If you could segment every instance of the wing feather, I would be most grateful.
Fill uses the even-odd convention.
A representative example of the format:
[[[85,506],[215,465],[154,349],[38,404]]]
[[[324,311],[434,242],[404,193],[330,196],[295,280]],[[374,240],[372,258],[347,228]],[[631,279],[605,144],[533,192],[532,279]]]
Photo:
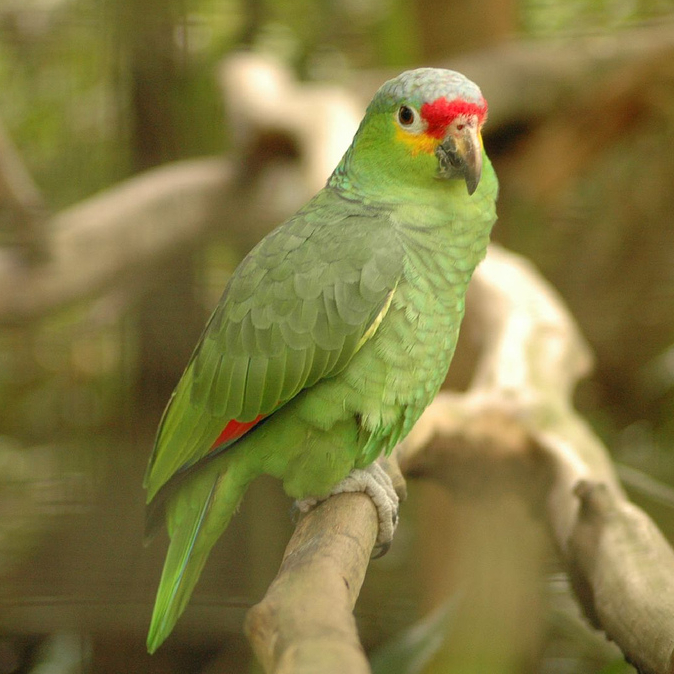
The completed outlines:
[[[231,367],[232,371],[229,389],[227,397],[223,400],[213,400],[210,398],[204,401],[206,404],[211,403],[211,411],[214,416],[220,416],[228,420],[235,419],[242,421],[250,421],[241,417],[242,410],[249,364],[250,360],[245,357],[238,356],[233,358]]]
[[[310,385],[340,372],[366,340],[375,332],[402,273],[403,251],[385,212],[365,212],[362,207],[332,195],[318,197],[301,212],[265,238],[238,266],[198,345],[162,419],[146,477],[149,501],[175,472],[181,472],[206,456],[224,428],[232,419],[244,423],[269,414]]]
[[[314,349],[313,356],[310,361],[311,367],[307,375],[305,386],[308,387],[313,386],[318,381],[323,378],[328,370],[328,365],[330,361],[331,352],[319,348],[314,344]]]
[[[264,356],[255,355],[248,360],[248,368],[241,419],[247,421],[254,419],[259,415],[262,405],[266,383],[267,374],[269,359]]]
[[[286,353],[286,364],[284,374],[284,381],[281,396],[281,400],[287,400],[293,397],[299,391],[303,384],[302,379],[307,354],[307,350],[298,350],[290,348]]]
[[[285,362],[286,354],[284,352],[268,359],[268,365],[263,393],[262,399],[260,405],[260,410],[270,411],[274,409],[282,399],[282,392],[284,380]]]

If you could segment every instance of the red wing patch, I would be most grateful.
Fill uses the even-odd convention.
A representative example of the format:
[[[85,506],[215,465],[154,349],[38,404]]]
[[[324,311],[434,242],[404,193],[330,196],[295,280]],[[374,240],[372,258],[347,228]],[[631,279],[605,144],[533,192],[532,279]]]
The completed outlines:
[[[211,447],[210,451],[224,444],[229,444],[242,436],[266,416],[264,415],[260,415],[250,422],[241,422],[237,420],[231,420],[227,424]]]

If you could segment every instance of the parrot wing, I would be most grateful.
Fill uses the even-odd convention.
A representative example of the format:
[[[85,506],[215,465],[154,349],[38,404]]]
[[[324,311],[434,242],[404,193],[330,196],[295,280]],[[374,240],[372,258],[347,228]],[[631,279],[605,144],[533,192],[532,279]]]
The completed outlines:
[[[366,340],[375,332],[390,303],[403,269],[403,251],[386,212],[364,212],[363,206],[347,202],[322,207],[316,200],[261,241],[239,265],[222,296],[164,413],[145,480],[149,501],[176,473],[184,471],[211,452],[229,444],[306,388],[341,371]]]

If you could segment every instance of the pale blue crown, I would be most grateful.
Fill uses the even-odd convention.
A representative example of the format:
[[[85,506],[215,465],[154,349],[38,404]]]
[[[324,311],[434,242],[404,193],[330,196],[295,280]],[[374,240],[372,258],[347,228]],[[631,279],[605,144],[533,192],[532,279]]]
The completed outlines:
[[[419,106],[426,102],[432,102],[441,97],[451,100],[458,98],[479,105],[483,103],[482,93],[477,85],[460,73],[448,69],[428,68],[421,68],[407,71],[384,83],[373,98],[370,107],[376,109],[386,109],[404,102]]]

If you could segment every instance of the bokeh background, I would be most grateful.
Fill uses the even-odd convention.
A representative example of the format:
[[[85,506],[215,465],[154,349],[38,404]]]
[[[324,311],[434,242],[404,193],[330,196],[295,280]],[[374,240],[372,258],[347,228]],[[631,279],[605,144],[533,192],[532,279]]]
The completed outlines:
[[[577,404],[608,444],[632,495],[674,539],[674,316],[674,2],[667,0],[8,0],[0,4],[0,266],[22,284],[22,270],[48,265],[53,224],[68,209],[144,172],[188,158],[233,155],[235,129],[227,113],[234,91],[223,92],[218,74],[223,60],[241,49],[275,58],[301,82],[329,82],[366,99],[381,81],[407,67],[438,64],[463,70],[480,83],[492,109],[484,140],[503,184],[495,240],[530,257],[566,300],[597,356],[594,373],[577,392]],[[214,554],[184,618],[167,644],[150,659],[143,643],[166,544],[163,538],[144,548],[142,476],[158,417],[228,276],[250,241],[234,240],[227,205],[218,204],[206,233],[132,270],[118,281],[33,311],[0,304],[0,674],[107,672],[258,672],[240,628],[244,615],[273,578],[292,527],[289,501],[270,479],[257,482]],[[542,672],[549,674],[634,671],[580,619],[552,550],[541,544],[541,524],[512,504],[515,529],[474,529],[473,504],[458,503],[431,485],[413,485],[393,550],[372,565],[356,612],[363,640],[380,672]],[[292,138],[269,137],[235,160],[252,182],[265,162],[291,167],[299,155]],[[536,548],[535,558],[510,560],[514,536],[518,548]],[[492,572],[470,576],[487,559]]]

